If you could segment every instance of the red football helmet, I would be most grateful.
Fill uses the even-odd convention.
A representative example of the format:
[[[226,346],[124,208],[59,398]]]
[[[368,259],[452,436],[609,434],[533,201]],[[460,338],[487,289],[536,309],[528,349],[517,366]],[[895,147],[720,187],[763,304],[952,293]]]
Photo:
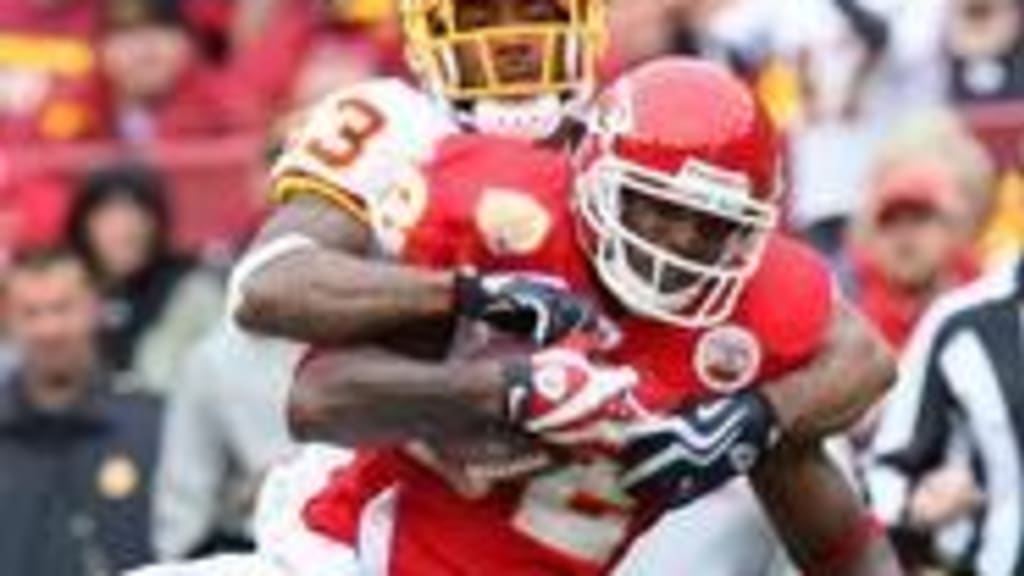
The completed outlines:
[[[745,282],[756,269],[768,235],[777,223],[780,185],[781,143],[771,120],[748,87],[728,71],[710,63],[679,57],[655,60],[626,73],[599,97],[578,156],[579,172],[575,206],[586,247],[602,283],[626,306],[641,314],[684,327],[703,327],[723,321],[732,311]],[[704,249],[691,250],[685,245],[704,245]],[[680,227],[691,226],[685,234],[677,234]],[[668,239],[684,237],[683,245]]]

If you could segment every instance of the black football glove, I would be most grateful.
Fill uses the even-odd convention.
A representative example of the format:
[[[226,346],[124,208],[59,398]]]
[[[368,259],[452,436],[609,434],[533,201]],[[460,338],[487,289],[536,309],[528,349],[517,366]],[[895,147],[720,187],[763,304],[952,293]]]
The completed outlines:
[[[747,473],[776,442],[779,434],[775,415],[765,399],[756,392],[743,392],[698,404],[675,414],[650,416],[648,421],[632,426],[626,433],[627,440],[622,458],[623,468],[622,483],[628,492],[638,498],[672,507],[683,506],[705,494],[720,487],[733,478]]]
[[[525,337],[538,346],[547,346],[558,342],[570,334],[579,332],[596,331],[608,328],[590,301],[572,293],[564,282],[556,278],[537,274],[515,273],[482,275],[471,272],[459,272],[456,281],[456,306],[460,316],[483,322],[501,331]]]

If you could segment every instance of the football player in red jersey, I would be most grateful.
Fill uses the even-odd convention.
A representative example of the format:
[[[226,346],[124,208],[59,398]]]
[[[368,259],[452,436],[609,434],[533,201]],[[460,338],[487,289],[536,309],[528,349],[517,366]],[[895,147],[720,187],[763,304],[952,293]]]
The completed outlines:
[[[530,332],[538,325],[546,330],[532,335],[547,342],[583,317],[570,294],[522,279],[513,283],[457,275],[453,270],[428,270],[382,262],[378,255],[392,253],[391,239],[399,235],[407,214],[425,199],[412,193],[439,140],[462,129],[532,134],[558,150],[569,146],[574,129],[572,119],[593,87],[595,64],[603,39],[603,0],[406,0],[401,8],[408,47],[432,99],[392,80],[342,89],[309,114],[308,121],[297,129],[273,170],[275,195],[281,202],[233,273],[228,310],[253,348],[261,348],[293,366],[307,345],[327,346],[388,344],[413,332],[428,333],[418,341],[445,344],[442,327],[458,318],[470,318]],[[789,388],[801,398],[787,404],[780,417],[793,433],[815,437],[844,427],[887,385],[892,368],[887,352],[857,315],[842,307],[833,317],[827,345],[804,372],[791,374]],[[530,323],[536,310],[559,309],[543,325]],[[437,110],[462,111],[454,118]]]
[[[798,564],[808,573],[899,574],[890,549],[820,449],[779,417],[795,399],[784,377],[812,360],[826,341],[834,306],[831,280],[823,265],[803,248],[775,234],[779,143],[754,98],[738,81],[710,65],[671,59],[647,64],[616,83],[601,100],[593,128],[581,147],[575,209],[566,199],[574,178],[564,157],[540,148],[467,136],[444,141],[423,185],[432,193],[390,233],[393,244],[406,262],[436,267],[476,266],[463,289],[474,291],[480,274],[516,271],[546,274],[603,304],[622,333],[608,349],[576,334],[539,352],[508,353],[494,357],[423,361],[376,348],[317,352],[302,365],[293,396],[293,423],[306,437],[369,447],[306,507],[306,522],[389,574],[607,574],[625,547],[667,507],[684,504],[746,471]],[[458,443],[470,429],[484,435],[488,427],[519,426],[555,449],[540,470],[530,470],[533,460],[508,463],[510,470],[459,462]],[[533,298],[545,325],[552,313],[540,280],[503,275],[503,290],[522,281],[522,303]],[[385,546],[366,546],[361,534],[383,498],[387,503]],[[664,116],[664,110],[681,102],[709,114]],[[574,228],[581,231],[586,250],[580,250]]]
[[[293,134],[273,171],[273,187],[280,204],[232,275],[230,314],[249,333],[273,338],[250,338],[251,345],[290,364],[302,355],[303,346],[376,346],[412,351],[408,342],[446,344],[443,327],[456,319],[471,319],[526,333],[537,341],[550,342],[588,316],[572,294],[526,277],[476,276],[382,262],[378,256],[392,251],[387,240],[400,235],[404,215],[425,198],[410,193],[443,137],[461,130],[497,131],[535,138],[557,149],[570,147],[574,124],[568,121],[588,100],[604,34],[602,16],[605,0],[405,0],[401,7],[408,50],[425,89],[421,92],[392,79],[341,89],[315,108]],[[791,398],[775,407],[781,427],[793,436],[812,438],[844,427],[888,384],[892,361],[860,318],[843,308],[831,317],[826,345],[804,368],[777,379],[777,389],[789,391]],[[411,419],[420,427],[438,424],[439,418]],[[428,337],[407,338],[412,332],[427,333]]]
[[[570,119],[588,99],[605,30],[602,19],[604,0],[405,0],[401,6],[407,46],[425,90],[420,92],[398,81],[385,80],[341,89],[312,110],[290,139],[273,172],[273,190],[280,203],[232,274],[228,314],[244,329],[237,332],[254,354],[277,357],[282,365],[294,366],[306,346],[374,346],[406,350],[448,340],[442,328],[457,318],[471,318],[530,333],[538,341],[549,342],[584,317],[572,294],[521,278],[459,276],[451,270],[418,268],[385,262],[378,256],[389,253],[390,228],[401,228],[406,211],[414,210],[423,197],[403,192],[415,186],[438,141],[459,130],[500,131],[536,138],[557,149],[569,147],[574,126]],[[831,317],[825,346],[802,368],[777,379],[775,389],[789,391],[790,399],[775,406],[779,423],[792,437],[816,438],[842,428],[861,413],[889,383],[893,366],[887,352],[861,318],[842,305]]]

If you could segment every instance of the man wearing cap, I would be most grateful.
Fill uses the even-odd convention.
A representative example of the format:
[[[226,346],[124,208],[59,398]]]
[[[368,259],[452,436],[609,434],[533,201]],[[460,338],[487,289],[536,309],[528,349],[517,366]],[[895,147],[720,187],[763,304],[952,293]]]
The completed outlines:
[[[918,161],[895,166],[878,174],[861,217],[860,234],[852,251],[853,291],[857,304],[879,328],[893,348],[901,348],[929,303],[941,293],[974,278],[977,268],[967,254],[967,219],[962,195],[951,172],[943,166],[927,161]]]

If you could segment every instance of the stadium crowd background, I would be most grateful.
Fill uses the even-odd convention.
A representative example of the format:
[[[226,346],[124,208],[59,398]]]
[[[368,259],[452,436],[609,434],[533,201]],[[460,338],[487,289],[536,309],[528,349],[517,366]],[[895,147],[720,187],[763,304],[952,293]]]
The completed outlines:
[[[70,553],[89,562],[37,564],[32,574],[101,574],[158,556],[168,559],[245,545],[255,485],[265,468],[289,450],[271,406],[286,376],[266,373],[257,362],[236,355],[217,339],[226,270],[267,209],[267,166],[295,114],[334,87],[385,74],[406,74],[391,0],[0,0],[0,277],[7,283],[0,392],[14,387],[34,361],[41,372],[73,371],[77,333],[71,323],[39,327],[32,308],[45,305],[45,273],[63,265],[86,267],[100,296],[95,346],[104,389],[136,389],[157,400],[163,419],[144,419],[163,440],[134,455],[101,446],[93,464],[70,469],[39,465],[44,450],[22,452],[11,401],[0,394],[0,509],[18,501],[23,515],[0,521],[0,533],[34,519],[39,540],[0,538],[0,573],[19,558],[52,555],[67,539]],[[1014,257],[1024,247],[1024,3],[1019,0],[613,0],[607,74],[659,53],[688,53],[723,61],[754,84],[791,140],[787,226],[816,245],[832,262],[842,287],[899,351],[933,299]],[[982,497],[968,476],[938,476],[920,504],[936,526],[972,511]],[[103,522],[124,522],[144,542],[133,552],[109,551]],[[42,511],[30,504],[66,495],[73,485],[91,495]],[[130,500],[140,511],[134,514],[89,512]],[[853,436],[855,447],[870,443],[871,422]],[[25,471],[19,483],[3,482],[15,465]],[[62,437],[72,445],[83,433],[77,428]],[[46,489],[46,475],[61,480]],[[66,474],[84,476],[77,485]]]

